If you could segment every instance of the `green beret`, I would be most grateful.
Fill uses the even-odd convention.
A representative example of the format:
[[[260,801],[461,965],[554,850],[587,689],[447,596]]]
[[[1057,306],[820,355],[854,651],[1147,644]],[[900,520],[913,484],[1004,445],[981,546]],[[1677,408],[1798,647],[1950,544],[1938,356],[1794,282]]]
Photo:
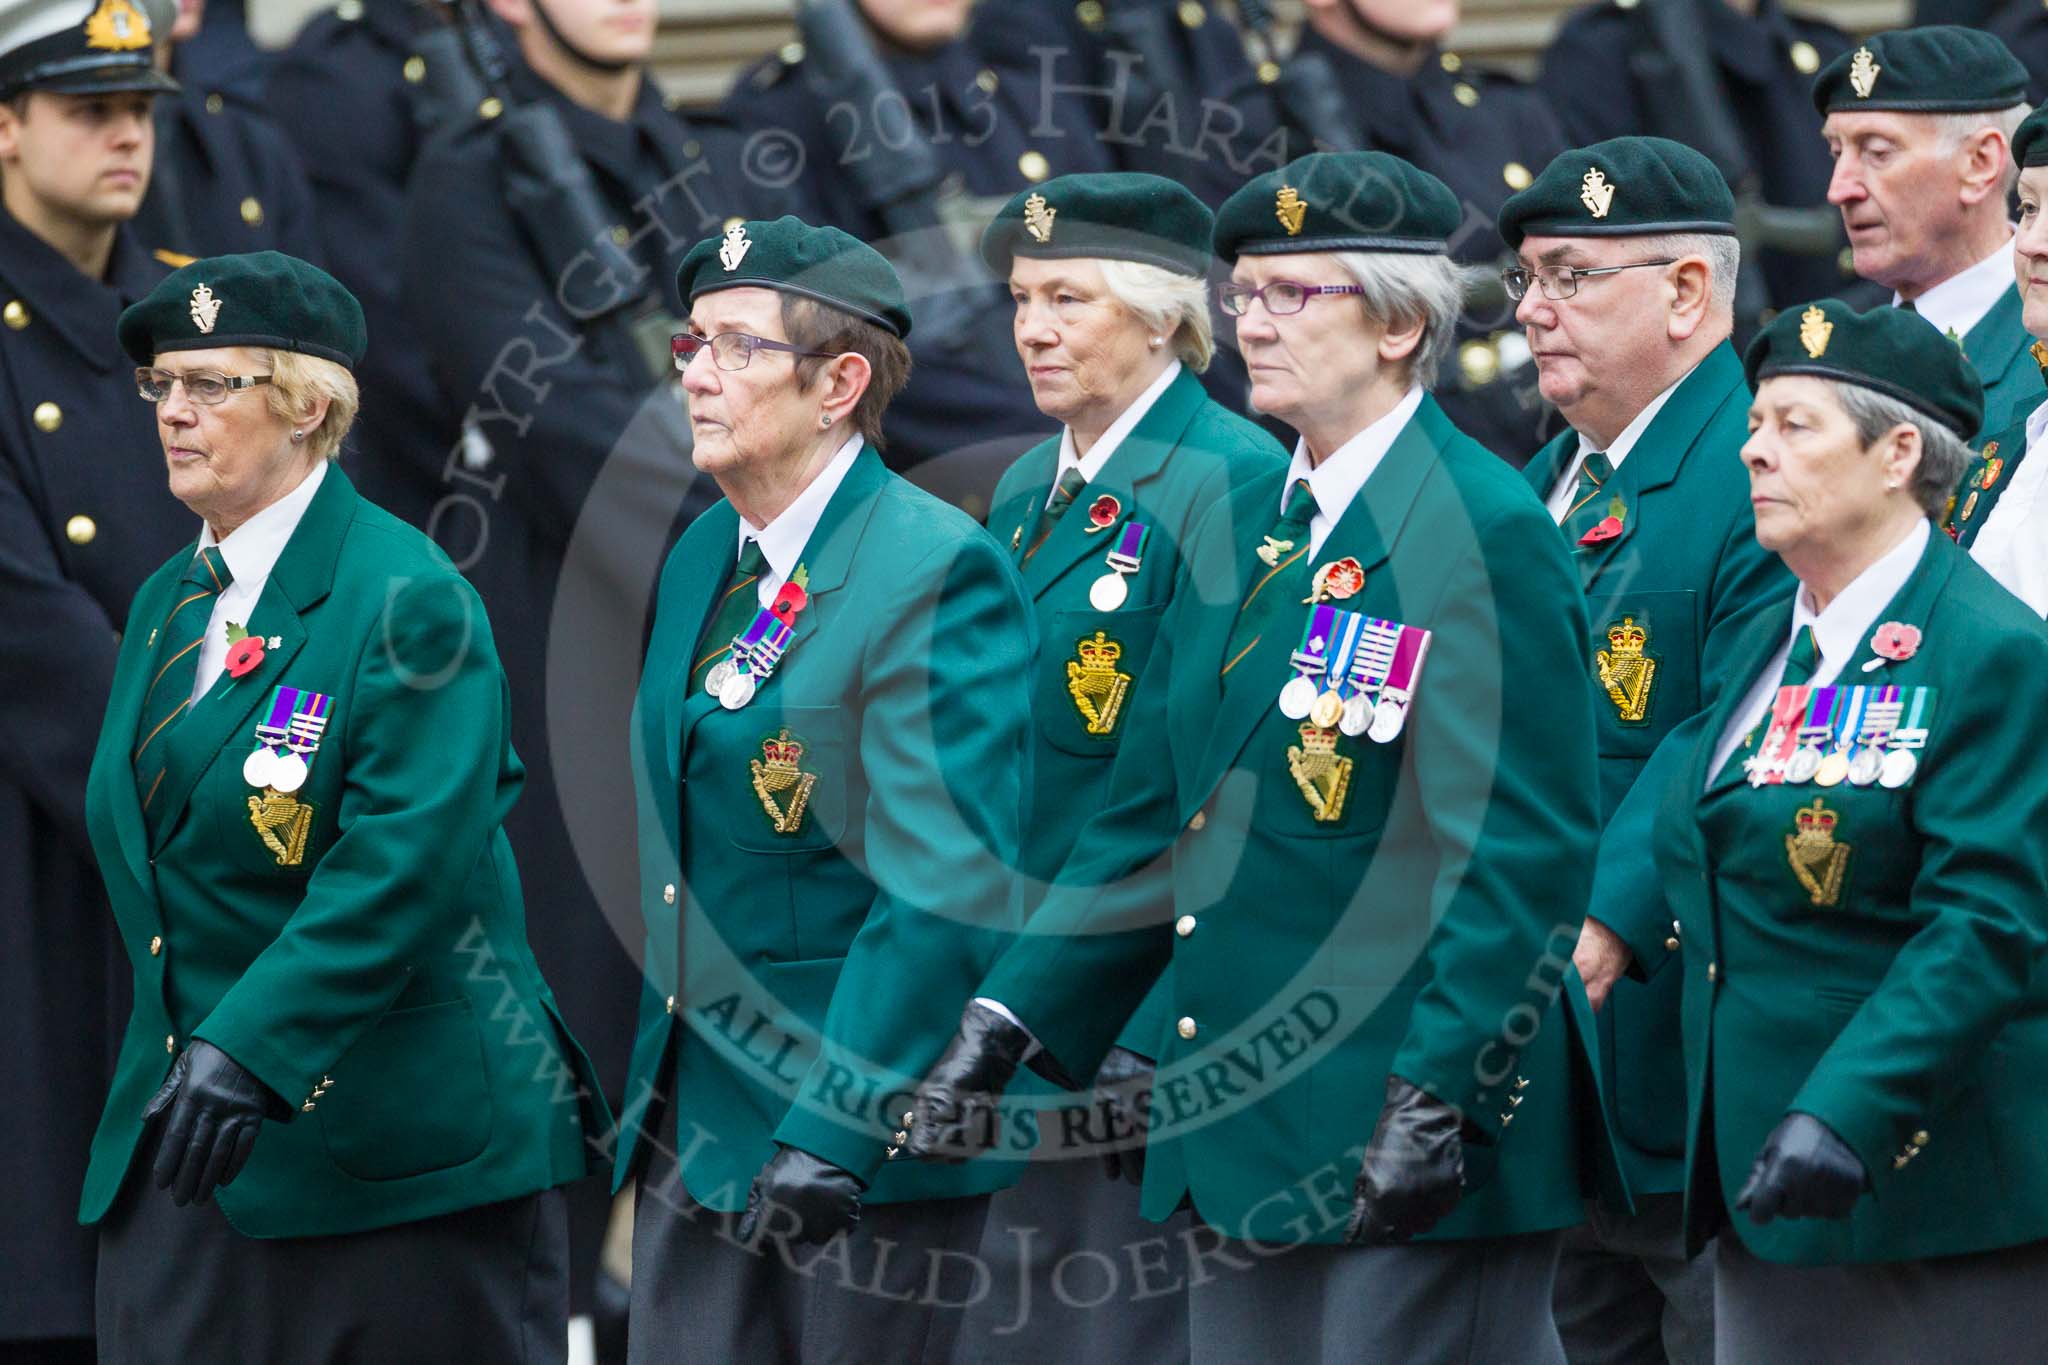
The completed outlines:
[[[331,275],[303,260],[273,251],[204,258],[187,264],[160,281],[150,293],[120,314],[117,335],[122,348],[144,366],[162,352],[237,346],[260,347],[312,355],[355,369],[366,348],[366,325],[359,301]]]
[[[1958,344],[1914,311],[1882,305],[1860,314],[1841,300],[1829,298],[1800,308],[1785,309],[1753,339],[1744,357],[1745,373],[1752,388],[1773,375],[1809,375],[1847,382],[1887,395],[1938,421],[1965,441],[1973,440],[1984,418],[1982,383]]]
[[[2029,114],[2016,130],[2012,141],[2011,154],[2016,164],[2023,169],[2048,164],[2048,139],[2044,139],[2043,134],[2048,132],[2048,105]]]
[[[1625,136],[1566,151],[1555,158],[1529,186],[1505,200],[1498,217],[1498,230],[1510,249],[1518,249],[1527,235],[1571,237],[1685,234],[1734,234],[1734,200],[1725,178],[1709,158],[1686,145],[1656,136]]]
[[[689,250],[678,269],[677,288],[687,308],[702,294],[738,287],[768,288],[807,297],[857,316],[902,338],[910,332],[911,317],[898,276],[888,260],[875,249],[836,227],[815,227],[787,214],[773,221],[748,220],[729,224],[722,237],[704,238]]]
[[[2026,101],[2029,73],[2002,40],[1989,33],[1953,25],[1933,25],[1893,31],[1872,36],[1862,47],[1833,59],[1815,78],[1812,101],[1823,116],[1838,111],[1880,110],[1931,113],[2005,110]]]
[[[1380,251],[1444,254],[1462,221],[1462,203],[1442,181],[1396,157],[1380,152],[1309,153],[1280,169],[1256,177],[1231,195],[1217,213],[1214,237],[1215,255],[1231,263],[1241,254],[1277,254],[1303,252]]]
[[[1100,173],[1064,175],[1014,195],[995,216],[981,237],[981,255],[998,276],[1008,276],[1014,255],[1045,259],[1097,258],[1133,261],[1196,277],[1207,275],[1214,218],[1206,206],[1184,186],[1163,177],[1144,173]]]

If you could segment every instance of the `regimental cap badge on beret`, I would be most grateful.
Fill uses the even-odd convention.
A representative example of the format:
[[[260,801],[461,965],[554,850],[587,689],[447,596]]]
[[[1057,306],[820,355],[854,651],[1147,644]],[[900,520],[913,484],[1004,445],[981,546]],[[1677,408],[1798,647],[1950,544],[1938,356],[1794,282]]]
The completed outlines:
[[[202,334],[213,333],[223,302],[214,295],[208,285],[201,282],[191,292],[189,312],[192,320]]]
[[[1580,199],[1593,218],[1605,219],[1611,210],[1616,188],[1598,167],[1592,167],[1586,171],[1581,184]]]
[[[1849,81],[1854,92],[1859,99],[1867,99],[1871,94],[1882,67],[1877,63],[1869,48],[1864,45],[1854,55],[1849,72]]]
[[[151,26],[147,17],[131,0],[103,0],[85,22],[86,45],[93,49],[118,52],[134,51],[149,48],[152,44]]]
[[[1300,198],[1296,189],[1290,185],[1284,185],[1276,192],[1275,215],[1290,237],[1298,235],[1304,223],[1307,206]]]
[[[1052,240],[1054,220],[1058,211],[1050,206],[1042,194],[1035,192],[1026,199],[1023,216],[1026,229],[1035,242],[1044,245]]]
[[[1801,316],[1799,338],[1810,358],[1818,359],[1824,355],[1833,331],[1833,323],[1828,321],[1822,309],[1816,305],[1808,307]]]
[[[745,222],[736,222],[727,228],[717,253],[724,270],[731,273],[740,266],[753,242],[747,236]]]

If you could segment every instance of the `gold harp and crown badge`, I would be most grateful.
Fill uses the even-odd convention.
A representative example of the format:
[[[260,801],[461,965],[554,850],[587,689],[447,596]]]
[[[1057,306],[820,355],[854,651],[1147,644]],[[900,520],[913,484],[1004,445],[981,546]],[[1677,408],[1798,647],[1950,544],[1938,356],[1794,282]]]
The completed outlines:
[[[1284,185],[1277,191],[1275,209],[1276,217],[1289,236],[1298,235],[1304,223],[1307,205],[1301,200],[1297,191],[1292,186]]]
[[[1354,766],[1353,760],[1337,754],[1338,730],[1319,727],[1310,720],[1297,727],[1302,744],[1287,746],[1286,757],[1289,771],[1307,803],[1316,823],[1334,823],[1342,818]]]
[[[1849,81],[1854,92],[1859,99],[1867,99],[1871,94],[1878,75],[1882,69],[1877,63],[1871,51],[1865,46],[1858,49],[1853,58],[1849,73]]]
[[[1610,212],[1616,188],[1596,166],[1588,169],[1582,181],[1580,200],[1594,219],[1605,219]]]
[[[737,269],[754,243],[747,237],[745,223],[733,223],[725,232],[718,253],[721,264],[728,273]]]
[[[752,786],[776,834],[793,835],[800,831],[817,774],[799,769],[805,746],[786,727],[762,742],[762,758],[750,760]]]
[[[84,29],[87,47],[97,50],[121,52],[142,50],[152,46],[151,26],[145,13],[129,0],[103,0],[86,21]]]
[[[1810,805],[1799,808],[1794,816],[1795,832],[1784,837],[1790,868],[1816,908],[1838,906],[1851,847],[1835,839],[1839,814],[1825,808],[1821,799],[1817,797]]]
[[[1086,732],[1094,737],[1113,734],[1132,681],[1131,676],[1117,669],[1123,647],[1100,630],[1091,637],[1078,641],[1076,647],[1077,659],[1066,662],[1067,689],[1078,711],[1086,723]]]
[[[1798,338],[1810,357],[1817,360],[1825,353],[1834,327],[1818,304],[1808,307],[1802,314]]]
[[[190,298],[189,315],[201,334],[209,334],[214,330],[223,302],[214,295],[207,284],[201,282],[193,290]]]
[[[301,865],[315,807],[298,801],[294,795],[266,786],[261,795],[252,795],[246,798],[250,822],[267,848],[274,854],[277,866],[296,866]]]
[[[1629,615],[1607,629],[1608,648],[1596,651],[1595,659],[1598,678],[1616,709],[1618,719],[1623,723],[1638,724],[1646,721],[1657,667],[1657,657],[1646,652],[1649,632]]]
[[[1050,206],[1042,194],[1034,192],[1027,198],[1024,208],[1024,221],[1026,229],[1037,243],[1046,244],[1050,242],[1057,210]]]

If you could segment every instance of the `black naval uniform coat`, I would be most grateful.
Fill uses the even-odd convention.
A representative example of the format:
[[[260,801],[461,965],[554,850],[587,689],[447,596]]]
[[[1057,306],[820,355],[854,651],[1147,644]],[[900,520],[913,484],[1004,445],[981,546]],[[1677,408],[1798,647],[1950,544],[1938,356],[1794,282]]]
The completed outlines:
[[[118,235],[105,282],[90,279],[0,210],[0,619],[6,620],[0,662],[0,884],[0,1088],[13,1119],[0,1153],[0,1284],[0,1342],[26,1337],[89,1336],[93,1331],[94,1234],[76,1223],[76,1199],[125,1014],[128,977],[84,828],[84,786],[113,674],[120,629],[137,586],[190,534],[191,516],[169,493],[152,411],[135,393],[130,362],[114,339],[117,314],[168,273],[125,227]]]
[[[143,238],[158,246],[192,258],[272,249],[322,264],[325,253],[316,227],[311,189],[294,150],[270,120],[219,93],[191,83],[181,94],[159,96],[156,105],[156,153],[149,191],[134,224]]]

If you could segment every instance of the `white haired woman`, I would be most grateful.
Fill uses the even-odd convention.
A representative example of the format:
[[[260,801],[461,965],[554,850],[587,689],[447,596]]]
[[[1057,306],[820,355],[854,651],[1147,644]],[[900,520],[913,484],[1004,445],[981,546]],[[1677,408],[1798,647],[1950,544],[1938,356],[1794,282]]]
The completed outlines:
[[[172,493],[203,521],[198,536],[136,592],[87,789],[87,823],[134,974],[134,1006],[88,1168],[80,1218],[101,1228],[97,1315],[102,1360],[561,1359],[566,1349],[566,1218],[559,1186],[579,1178],[610,1121],[588,1062],[563,1026],[529,949],[517,871],[501,825],[524,780],[509,741],[506,684],[478,596],[424,536],[362,499],[334,461],[359,405],[354,368],[366,343],[360,306],[333,278],[300,260],[271,252],[200,260],[176,271],[122,315],[118,333],[155,415]]]

